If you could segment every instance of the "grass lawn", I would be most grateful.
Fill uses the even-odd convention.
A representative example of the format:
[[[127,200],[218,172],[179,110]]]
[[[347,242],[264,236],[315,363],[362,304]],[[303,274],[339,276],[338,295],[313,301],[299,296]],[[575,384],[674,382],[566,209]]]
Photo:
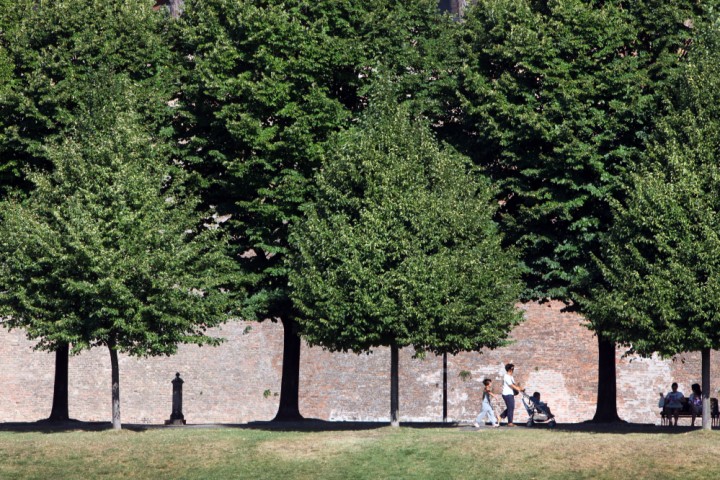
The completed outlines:
[[[182,428],[111,431],[80,431],[48,432],[0,431],[0,479],[236,479],[485,479],[575,479],[579,478],[598,479],[698,479],[717,478],[720,474],[720,433],[662,427],[649,427],[641,433],[630,429],[602,432],[573,428],[550,430],[538,428],[495,429],[382,427],[378,428],[314,431],[284,431],[272,429],[223,428]]]

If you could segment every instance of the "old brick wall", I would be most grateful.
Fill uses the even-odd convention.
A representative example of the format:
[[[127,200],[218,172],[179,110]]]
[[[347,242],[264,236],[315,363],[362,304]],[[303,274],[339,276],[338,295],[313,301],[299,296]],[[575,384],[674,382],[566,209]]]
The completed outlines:
[[[282,357],[282,328],[279,324],[238,322],[225,325],[214,333],[228,340],[219,347],[182,346],[177,356],[143,359],[120,356],[122,420],[127,423],[161,423],[171,415],[171,380],[178,371],[184,380],[184,414],[189,423],[238,423],[272,419],[277,409]],[[505,362],[516,363],[515,378],[531,392],[539,389],[561,422],[578,422],[592,418],[595,408],[597,373],[597,346],[593,334],[582,326],[580,316],[561,312],[561,303],[522,305],[527,320],[512,332],[513,343],[509,347],[480,353],[466,353],[448,357],[448,418],[470,422],[478,411],[483,377],[493,378],[498,395]],[[301,413],[307,417],[331,420],[389,420],[389,349],[378,348],[371,354],[337,353],[303,346],[301,370]],[[54,355],[35,351],[22,332],[0,330],[0,422],[33,421],[47,417],[51,405]],[[625,357],[618,351],[619,416],[631,422],[658,423],[657,392],[668,391],[671,381],[679,382],[681,390],[688,395],[691,383],[700,383],[700,355],[692,353],[669,360]],[[442,359],[431,354],[422,359],[413,358],[413,349],[403,349],[400,358],[400,396],[401,420],[436,421],[442,420]],[[70,413],[73,418],[89,421],[110,420],[110,359],[106,349],[98,349],[70,358]],[[720,385],[720,358],[713,352],[713,396]],[[523,421],[527,418],[520,404],[516,420]]]

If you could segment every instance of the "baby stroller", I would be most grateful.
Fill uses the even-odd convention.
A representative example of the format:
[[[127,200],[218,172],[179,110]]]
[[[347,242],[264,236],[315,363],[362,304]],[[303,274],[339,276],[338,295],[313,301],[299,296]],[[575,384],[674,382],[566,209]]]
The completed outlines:
[[[538,401],[533,397],[527,394],[523,391],[521,394],[523,403],[528,415],[527,427],[531,427],[535,424],[546,424],[551,428],[556,426],[556,422],[555,417],[544,402]]]

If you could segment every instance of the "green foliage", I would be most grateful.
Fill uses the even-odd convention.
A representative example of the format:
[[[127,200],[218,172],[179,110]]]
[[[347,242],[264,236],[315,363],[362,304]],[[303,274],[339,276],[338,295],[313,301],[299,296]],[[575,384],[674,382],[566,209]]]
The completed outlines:
[[[138,95],[144,95],[147,100],[139,103],[138,108],[144,120],[155,127],[169,123],[171,112],[166,103],[173,89],[177,89],[171,59],[166,22],[163,15],[152,11],[152,2],[142,1],[67,0],[61,1],[14,0],[0,2],[0,157],[0,196],[13,187],[30,188],[22,173],[28,168],[48,167],[41,146],[45,138],[56,134],[76,121],[79,98],[77,94],[101,67],[130,77]]]
[[[87,83],[95,87],[76,91],[75,124],[60,134],[47,139],[39,148],[53,167],[52,172],[35,171],[27,175],[34,187],[25,199],[14,197],[0,204],[0,305],[8,326],[25,328],[29,337],[39,339],[39,348],[54,349],[58,344],[71,343],[75,352],[100,345],[137,356],[175,353],[178,343],[214,344],[219,340],[205,336],[205,330],[227,319],[233,295],[226,288],[234,283],[234,263],[225,253],[225,240],[214,219],[196,214],[197,200],[183,192],[182,171],[171,165],[167,138],[153,134],[136,109],[146,99],[132,88],[135,83],[126,76],[102,72]]]
[[[492,189],[465,160],[449,147],[440,148],[425,122],[410,119],[409,109],[383,99],[351,129],[335,137],[323,168],[316,178],[318,193],[316,201],[307,207],[307,219],[294,230],[292,239],[297,248],[289,275],[295,299],[305,316],[298,320],[308,341],[335,350],[362,352],[381,345],[412,346],[418,351],[455,352],[502,346],[511,327],[521,319],[514,306],[520,291],[516,259],[500,246],[501,238],[492,219],[496,207],[491,206]]]
[[[234,214],[235,241],[244,269],[256,274],[256,282],[245,316],[256,320],[292,316],[294,310],[289,300],[287,255],[289,227],[300,218],[300,208],[312,193],[312,177],[319,167],[328,136],[347,126],[367,102],[367,91],[380,72],[398,81],[400,95],[410,95],[424,110],[440,112],[436,91],[449,91],[453,81],[445,62],[453,49],[447,38],[450,19],[438,15],[435,0],[392,1],[388,0],[295,2],[272,0],[257,2],[221,0],[190,1],[180,22],[179,49],[188,67],[183,106],[188,151],[187,162],[210,180],[206,201]]]
[[[720,146],[720,57],[718,51],[720,32],[715,27],[695,46],[678,87],[677,110],[662,122],[657,139],[649,149],[649,162],[633,174],[626,202],[614,204],[615,222],[599,259],[606,283],[595,291],[589,306],[595,316],[614,318],[623,328],[618,334],[618,339],[631,344],[635,350],[644,353],[658,352],[668,355],[720,346],[720,320],[718,305],[720,298],[720,168],[718,161]]]
[[[643,154],[643,144],[672,97],[672,87],[695,31],[713,12],[710,3],[690,1],[666,2],[482,0],[468,14],[463,42],[467,64],[462,72],[462,95],[469,128],[478,142],[468,148],[501,186],[506,201],[502,219],[510,240],[521,248],[526,266],[527,298],[557,298],[576,303],[588,294],[597,278],[590,253],[598,251],[601,237],[611,223],[609,200],[624,194],[618,187]]]

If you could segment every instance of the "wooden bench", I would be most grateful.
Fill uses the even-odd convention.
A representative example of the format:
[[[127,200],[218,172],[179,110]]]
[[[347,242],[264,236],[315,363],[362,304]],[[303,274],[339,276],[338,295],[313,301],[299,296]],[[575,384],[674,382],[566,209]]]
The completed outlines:
[[[711,426],[714,427],[720,426],[720,411],[718,407],[718,398],[710,398],[711,414]],[[661,425],[671,425],[671,419],[675,417],[671,412],[664,408],[660,411],[661,421]],[[692,418],[692,414],[690,411],[690,406],[688,403],[684,403],[682,408],[678,414],[678,419],[683,418]],[[702,422],[702,414],[700,414],[695,417]]]

